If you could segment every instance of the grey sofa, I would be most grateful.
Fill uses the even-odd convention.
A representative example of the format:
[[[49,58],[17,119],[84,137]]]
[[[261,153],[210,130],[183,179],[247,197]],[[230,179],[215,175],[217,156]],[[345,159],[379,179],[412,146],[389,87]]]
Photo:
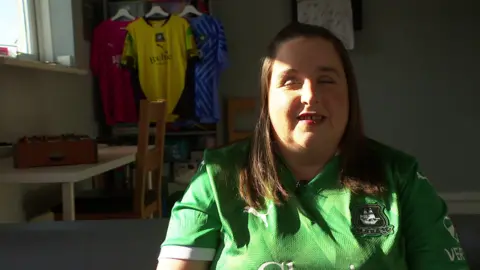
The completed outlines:
[[[0,225],[0,270],[7,270],[154,270],[156,266],[156,259],[168,224],[168,220],[124,220],[120,221],[89,221],[36,223],[17,225]],[[480,215],[474,216],[451,216],[460,235],[472,269],[480,269]]]

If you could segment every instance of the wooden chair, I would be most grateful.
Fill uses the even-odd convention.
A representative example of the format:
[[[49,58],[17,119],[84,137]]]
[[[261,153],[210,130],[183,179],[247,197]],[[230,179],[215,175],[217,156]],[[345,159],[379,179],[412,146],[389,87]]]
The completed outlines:
[[[227,101],[227,115],[228,123],[227,121],[228,137],[228,142],[231,142],[246,138],[252,134],[252,131],[237,130],[235,127],[236,120],[240,114],[248,112],[252,112],[255,108],[255,98],[229,98]]]
[[[138,125],[138,138],[136,159],[135,166],[135,176],[133,190],[108,191],[95,189],[86,191],[79,194],[75,199],[75,210],[76,220],[130,219],[143,219],[148,218],[155,214],[162,217],[162,200],[161,195],[163,158],[164,154],[165,131],[167,111],[166,100],[151,102],[143,99],[140,104],[140,117]],[[150,129],[150,122],[156,122],[155,131],[155,143],[154,147],[149,147]],[[62,205],[58,205],[54,210],[56,220],[62,220]],[[147,191],[147,184],[148,178],[150,171],[152,174],[152,182],[153,189]]]

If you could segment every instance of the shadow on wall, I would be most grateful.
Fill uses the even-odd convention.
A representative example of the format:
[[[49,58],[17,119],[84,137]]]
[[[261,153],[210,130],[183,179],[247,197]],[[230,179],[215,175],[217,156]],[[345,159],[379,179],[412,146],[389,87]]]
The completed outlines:
[[[102,270],[107,269],[124,270],[144,270],[155,269],[160,245],[163,241],[168,224],[168,220],[136,220],[114,221],[58,222],[34,223],[18,225],[0,225],[0,269],[11,270],[65,270]],[[480,254],[480,215],[470,216],[451,216],[461,237],[467,257],[471,265],[471,269],[480,269],[480,258],[475,255]]]

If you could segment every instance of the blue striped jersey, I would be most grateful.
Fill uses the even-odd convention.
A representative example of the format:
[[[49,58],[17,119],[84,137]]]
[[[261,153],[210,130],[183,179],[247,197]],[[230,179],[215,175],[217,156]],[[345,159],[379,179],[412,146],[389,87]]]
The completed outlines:
[[[200,123],[217,123],[220,118],[218,90],[219,75],[226,66],[228,61],[227,54],[227,47],[225,35],[223,27],[219,20],[209,15],[204,15],[188,19],[195,38],[196,45],[200,55],[200,59],[195,68],[195,111]]]

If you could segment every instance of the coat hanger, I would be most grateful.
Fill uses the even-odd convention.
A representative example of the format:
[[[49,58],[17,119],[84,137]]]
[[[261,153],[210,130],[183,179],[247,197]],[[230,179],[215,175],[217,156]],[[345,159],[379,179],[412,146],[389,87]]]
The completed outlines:
[[[166,17],[168,17],[170,14],[166,12],[158,5],[153,5],[151,9],[145,16],[147,18],[151,17],[155,15],[160,15]]]
[[[182,12],[177,16],[183,17],[188,14],[190,13],[196,15],[200,16],[204,14],[202,13],[196,9],[193,5],[189,4],[190,5],[186,5]]]
[[[119,19],[123,17],[129,19],[127,20],[132,20],[137,19],[132,15],[130,14],[126,8],[120,8],[117,12],[117,13],[110,19],[114,21]]]

